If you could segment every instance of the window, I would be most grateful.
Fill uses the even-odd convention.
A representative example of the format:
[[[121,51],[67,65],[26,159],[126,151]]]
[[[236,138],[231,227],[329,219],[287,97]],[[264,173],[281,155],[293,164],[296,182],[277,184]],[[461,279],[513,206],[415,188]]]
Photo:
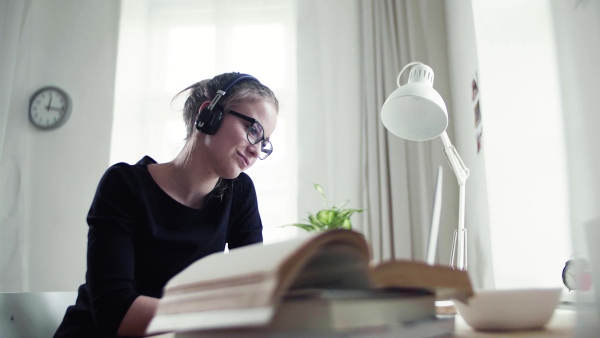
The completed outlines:
[[[182,102],[170,101],[179,91],[196,82],[224,72],[235,71],[252,74],[274,91],[281,103],[277,128],[271,139],[275,151],[266,161],[260,161],[248,171],[256,186],[263,223],[265,242],[279,241],[294,236],[297,231],[293,228],[279,228],[279,226],[297,221],[296,203],[295,116],[295,37],[290,0],[273,0],[249,1],[239,0],[205,1],[123,0],[122,5],[114,121],[110,163],[122,161],[131,163],[147,154],[159,162],[170,161],[184,145],[185,129],[181,112]]]

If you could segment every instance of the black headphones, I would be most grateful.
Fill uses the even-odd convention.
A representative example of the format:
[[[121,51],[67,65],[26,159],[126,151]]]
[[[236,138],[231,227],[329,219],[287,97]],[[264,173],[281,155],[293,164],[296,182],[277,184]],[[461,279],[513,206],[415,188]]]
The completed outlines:
[[[217,91],[216,95],[208,106],[199,112],[196,122],[196,127],[200,132],[211,135],[216,133],[220,126],[224,115],[221,107],[217,106],[218,101],[227,94],[229,89],[242,80],[253,80],[259,82],[256,78],[250,75],[239,73],[232,77],[221,89]]]

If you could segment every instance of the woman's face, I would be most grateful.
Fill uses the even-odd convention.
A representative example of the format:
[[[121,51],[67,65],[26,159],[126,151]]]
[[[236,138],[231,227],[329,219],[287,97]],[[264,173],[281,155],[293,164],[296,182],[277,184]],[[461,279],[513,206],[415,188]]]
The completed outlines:
[[[241,173],[253,165],[257,160],[261,150],[261,142],[254,145],[250,144],[247,138],[247,132],[251,123],[239,117],[226,113],[219,129],[214,135],[207,135],[204,140],[205,145],[209,150],[210,160],[215,173],[220,177],[231,179],[235,178]],[[261,124],[264,130],[264,136],[265,140],[269,140],[276,126],[277,118],[277,113],[273,104],[270,101],[263,100],[243,103],[238,105],[233,105],[230,109],[239,113],[255,119]]]

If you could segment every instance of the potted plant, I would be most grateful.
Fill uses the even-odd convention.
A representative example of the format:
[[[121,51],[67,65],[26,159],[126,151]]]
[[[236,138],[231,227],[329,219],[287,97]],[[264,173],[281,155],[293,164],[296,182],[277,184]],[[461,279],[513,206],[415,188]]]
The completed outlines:
[[[362,209],[346,209],[342,208],[349,202],[347,201],[340,205],[329,208],[327,202],[323,189],[319,184],[314,184],[314,188],[319,192],[322,198],[325,208],[319,211],[315,214],[309,213],[308,223],[293,223],[286,226],[295,226],[303,229],[307,231],[320,231],[336,229],[352,229],[352,224],[350,218],[354,213],[365,211]]]

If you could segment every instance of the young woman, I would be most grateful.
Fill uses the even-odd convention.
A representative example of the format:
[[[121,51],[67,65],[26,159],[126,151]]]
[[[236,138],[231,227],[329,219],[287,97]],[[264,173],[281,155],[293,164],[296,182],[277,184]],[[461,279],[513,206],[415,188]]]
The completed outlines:
[[[278,102],[272,91],[250,75],[237,73],[227,73],[197,83],[183,90],[180,94],[190,92],[183,109],[187,130],[186,142],[182,150],[172,161],[159,164],[147,156],[134,165],[119,163],[110,167],[102,177],[87,217],[89,227],[86,282],[80,286],[76,304],[69,307],[55,337],[95,337],[142,336],[154,313],[166,282],[193,262],[210,254],[224,250],[226,243],[230,249],[262,241],[262,228],[254,186],[249,176],[243,173],[259,159],[266,159],[273,149],[269,139],[276,126]]]

